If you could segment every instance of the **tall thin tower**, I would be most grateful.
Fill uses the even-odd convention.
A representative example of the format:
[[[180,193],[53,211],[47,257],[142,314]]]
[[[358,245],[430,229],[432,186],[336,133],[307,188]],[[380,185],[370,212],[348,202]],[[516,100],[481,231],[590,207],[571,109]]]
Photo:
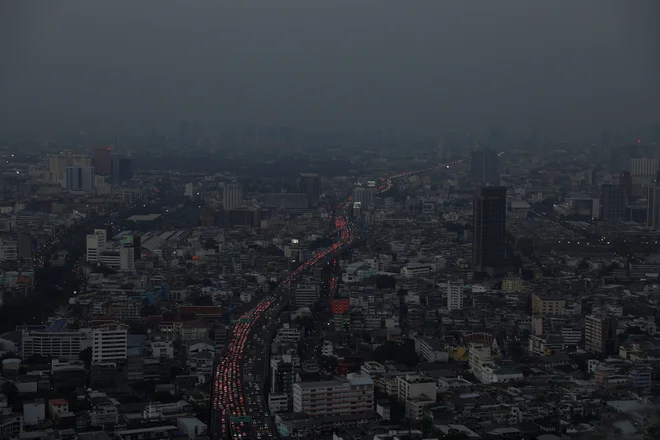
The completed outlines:
[[[506,187],[500,186],[478,187],[473,202],[473,218],[474,232],[473,255],[473,266],[479,271],[491,271],[503,266],[506,255]]]

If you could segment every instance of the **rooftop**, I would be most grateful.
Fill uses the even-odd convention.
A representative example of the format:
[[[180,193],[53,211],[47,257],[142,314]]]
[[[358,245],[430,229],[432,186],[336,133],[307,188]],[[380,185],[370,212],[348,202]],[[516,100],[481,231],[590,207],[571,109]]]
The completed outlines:
[[[130,217],[127,219],[128,221],[141,222],[153,221],[161,217],[161,214],[147,214],[145,215],[134,215]]]

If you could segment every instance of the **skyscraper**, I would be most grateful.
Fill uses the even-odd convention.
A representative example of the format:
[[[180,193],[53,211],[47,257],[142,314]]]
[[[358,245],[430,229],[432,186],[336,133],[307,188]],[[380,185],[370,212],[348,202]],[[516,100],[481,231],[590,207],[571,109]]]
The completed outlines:
[[[93,234],[88,234],[86,237],[86,262],[97,263],[100,253],[106,249],[107,237],[107,231],[103,229],[95,229]]]
[[[241,187],[237,184],[231,183],[233,184],[226,185],[223,190],[223,209],[226,211],[235,209],[241,206],[243,202],[242,197],[242,191]]]
[[[360,202],[362,210],[367,210],[373,207],[375,202],[374,203],[375,193],[375,188],[369,187],[358,186],[354,188],[352,196],[354,202]]]
[[[602,212],[601,218],[606,221],[621,221],[625,220],[627,203],[626,189],[609,184],[604,184],[601,188]]]
[[[585,351],[606,354],[616,353],[617,348],[616,343],[616,334],[618,323],[616,318],[594,314],[585,316]]]
[[[193,197],[195,192],[195,188],[193,183],[186,183],[184,186],[184,196],[187,197]]]
[[[49,155],[49,165],[50,179],[51,183],[54,183],[66,188],[67,184],[67,167],[88,167],[92,166],[92,160],[90,156],[86,155],[74,154],[71,150],[67,150],[59,154]]]
[[[133,175],[131,159],[127,157],[123,156],[118,156],[111,159],[111,171],[112,177],[115,183],[116,183],[132,179]]]
[[[656,179],[656,173],[660,167],[660,159],[657,157],[643,157],[639,158],[630,158],[630,170],[632,177],[632,183],[635,184],[645,186],[650,184]]]
[[[271,393],[278,394],[284,393],[288,395],[292,393],[293,384],[295,383],[295,375],[300,366],[300,360],[297,355],[285,354],[271,356],[270,360],[271,372]]]
[[[67,191],[93,191],[95,188],[94,167],[88,167],[74,166],[72,167],[67,167],[66,172],[66,187]]]
[[[49,162],[50,182],[56,184],[66,188],[66,168],[72,165],[65,154],[52,154],[48,156]]]
[[[660,185],[653,185],[648,188],[647,193],[647,220],[646,222],[647,226],[656,229],[660,229]]]
[[[630,172],[626,171],[622,171],[620,174],[619,179],[619,187],[625,189],[628,199],[630,199],[632,195],[633,180]]]
[[[301,174],[298,180],[298,187],[297,191],[302,193],[306,193],[308,197],[310,204],[315,205],[318,203],[321,193],[321,180],[319,175],[314,173],[301,173]]]
[[[459,310],[463,308],[464,297],[463,286],[463,281],[459,279],[449,279],[447,285],[447,308],[450,312],[454,310]]]
[[[473,266],[478,270],[483,271],[503,267],[506,254],[505,240],[506,228],[506,187],[499,186],[479,187],[475,194],[473,205],[474,240],[473,247]]]
[[[499,161],[498,152],[489,148],[483,149],[478,148],[472,151],[471,160],[471,168],[472,182],[479,185],[498,185],[500,181]]]

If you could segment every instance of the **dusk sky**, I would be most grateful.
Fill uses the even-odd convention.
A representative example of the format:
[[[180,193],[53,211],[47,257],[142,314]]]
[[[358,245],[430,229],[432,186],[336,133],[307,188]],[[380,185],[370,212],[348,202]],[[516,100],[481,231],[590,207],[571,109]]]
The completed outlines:
[[[537,127],[546,131],[601,130],[660,121],[660,29],[657,25],[660,9],[657,0],[454,1],[426,0],[276,1],[62,0],[54,1],[0,1],[0,130],[84,129],[108,132],[161,130],[174,130],[180,120],[196,121],[213,131],[240,125],[288,125],[303,129],[340,130],[411,129],[435,134],[450,130],[484,130],[492,126],[524,131]]]

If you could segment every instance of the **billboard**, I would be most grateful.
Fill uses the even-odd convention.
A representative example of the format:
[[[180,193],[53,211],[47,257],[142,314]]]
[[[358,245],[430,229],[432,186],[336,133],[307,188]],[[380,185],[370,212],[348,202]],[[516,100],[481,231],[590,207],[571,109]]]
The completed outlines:
[[[121,238],[121,243],[122,247],[127,248],[135,247],[134,246],[134,236],[132,235],[126,235]]]

